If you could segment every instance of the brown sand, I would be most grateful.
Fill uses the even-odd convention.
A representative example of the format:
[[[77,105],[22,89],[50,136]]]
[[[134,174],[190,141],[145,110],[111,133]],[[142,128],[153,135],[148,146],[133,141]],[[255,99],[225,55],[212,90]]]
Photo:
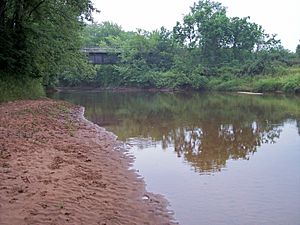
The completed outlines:
[[[133,170],[128,169],[133,160],[118,144],[114,135],[83,118],[83,109],[64,102],[53,101],[45,99],[36,101],[20,101],[0,104],[0,225],[33,225],[49,224],[53,225],[74,224],[96,225],[156,224],[174,224],[171,213],[166,210],[167,203],[162,197],[146,192],[144,182]]]

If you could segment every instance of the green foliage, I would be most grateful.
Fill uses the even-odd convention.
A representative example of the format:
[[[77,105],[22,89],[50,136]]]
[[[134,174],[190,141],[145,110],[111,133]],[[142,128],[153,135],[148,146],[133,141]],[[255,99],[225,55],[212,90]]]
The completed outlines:
[[[107,46],[113,47],[112,46],[114,43],[114,39],[121,36],[124,32],[120,26],[116,24],[109,22],[105,21],[107,22],[99,23],[89,24],[85,26],[81,34],[82,40],[83,40],[84,46],[89,47],[102,46],[106,47]]]
[[[207,89],[207,87],[209,80],[206,76],[207,74],[206,68],[205,68],[199,64],[193,71],[191,76],[190,81],[192,88],[196,89],[197,90],[203,90]]]
[[[191,7],[191,11],[188,15],[184,16],[182,25],[179,21],[173,30],[175,40],[184,46],[186,44],[190,48],[194,48],[196,47],[200,49],[203,55],[202,59],[202,63],[215,64],[220,62],[221,53],[221,49],[226,46],[227,38],[227,31],[226,27],[228,27],[229,19],[226,15],[226,10],[220,3],[211,1],[203,0],[198,1],[200,2],[194,3],[194,7]]]
[[[271,35],[265,34],[261,26],[254,23],[249,22],[249,17],[241,18],[235,17],[231,18],[227,16],[226,8],[221,5],[221,3],[207,0],[199,0],[191,9],[190,13],[184,16],[182,23],[178,22],[177,23],[173,30],[173,35],[176,42],[184,46],[195,49],[196,48],[200,50],[202,56],[201,63],[213,66],[218,66],[221,64],[230,62],[232,60],[236,60],[242,62],[251,57],[253,51],[267,50],[275,48],[279,46],[280,42],[276,40],[275,35]]]
[[[297,75],[290,76],[285,79],[284,77],[282,78],[283,86],[283,91],[293,93],[300,93],[300,72],[299,74],[295,74]]]
[[[0,79],[0,102],[13,101],[13,100],[22,99],[37,99],[37,98],[45,96],[45,93],[40,79],[32,79],[24,78],[20,79],[10,76],[4,76],[3,73]]]
[[[101,87],[113,87],[120,86],[119,81],[120,83],[120,77],[119,79],[120,74],[119,73],[116,69],[114,65],[98,65],[96,71],[97,69],[97,73],[96,75],[92,81],[92,85],[94,86]]]
[[[286,50],[279,48],[281,49],[273,49],[269,51],[265,51],[265,50],[258,52],[252,55],[255,57],[251,60],[247,60],[241,68],[240,75],[248,76],[252,76],[264,74],[286,74],[288,71],[287,67],[288,68],[292,59],[293,55]]]
[[[289,92],[293,93],[298,92],[299,94],[300,88],[300,73],[296,74],[295,74],[278,77],[270,77],[264,78],[257,80],[254,84],[254,90],[265,92],[275,92],[273,91]]]
[[[94,9],[90,0],[69,1],[41,0],[2,0],[0,6],[0,74],[8,74],[16,80],[43,79],[43,84],[47,86],[53,86],[59,75],[74,74],[80,74],[84,72],[84,68],[88,68],[86,56],[80,53],[81,44],[80,37],[80,31],[83,25],[83,19],[91,20],[91,13]],[[31,81],[34,83],[38,81]]]
[[[300,57],[300,44],[298,44],[296,48],[296,54],[299,59]]]
[[[82,65],[77,62],[72,67],[74,71],[64,68],[60,73],[60,85],[90,85],[98,87],[117,87],[162,88],[208,90],[233,91],[239,90],[284,91],[297,90],[297,79],[285,80],[271,79],[274,75],[278,75],[286,77],[291,75],[289,67],[300,65],[300,61],[295,54],[284,49],[274,35],[266,34],[261,26],[250,21],[249,17],[228,17],[226,8],[221,3],[208,0],[199,0],[191,8],[188,14],[184,16],[182,22],[178,22],[171,32],[163,28],[153,31],[138,30],[134,32],[125,32],[119,25],[109,22],[86,25],[81,34],[82,39],[85,46],[99,46],[118,50],[120,61],[115,65],[103,65],[96,67],[97,75],[92,75],[82,76],[83,71],[75,65]],[[80,72],[77,76],[76,70]],[[262,75],[268,76],[258,77]]]
[[[206,90],[229,91],[241,91],[264,92],[280,92],[299,93],[300,89],[300,76],[299,69],[294,69],[295,73],[291,69],[287,74],[283,75],[268,75],[252,77],[238,77],[231,75],[225,75],[217,77],[211,77],[208,81],[207,85],[205,87]]]
[[[240,66],[238,66],[233,64],[231,65],[225,65],[217,69],[217,74],[219,74],[221,76],[232,76],[237,75],[241,73],[241,69]]]
[[[244,90],[243,88],[242,90],[243,83],[244,83],[242,79],[238,79],[228,76],[223,76],[219,78],[212,78],[209,82],[208,84],[208,88],[211,90],[224,91],[233,91]]]
[[[123,63],[130,64],[136,67],[145,68],[145,67],[152,70],[157,70],[164,71],[169,70],[173,66],[174,48],[172,47],[172,43],[165,32],[164,27],[159,31],[148,32],[144,31],[140,31],[137,33],[131,35],[129,40],[127,40],[121,44],[123,51],[122,57]]]
[[[282,89],[282,82],[277,78],[272,77],[270,78],[264,78],[257,81],[254,85],[254,89],[255,91],[264,92],[274,92],[278,91]]]
[[[153,31],[138,30],[134,32],[126,32],[117,24],[110,22],[105,22],[98,24],[84,24],[84,19],[91,20],[91,12],[95,10],[92,5],[91,0],[66,1],[44,0],[3,0],[0,5],[0,74],[10,74],[1,80],[3,88],[6,82],[16,81],[15,93],[23,93],[17,87],[24,81],[28,90],[36,90],[36,96],[40,95],[40,83],[48,87],[59,85],[70,86],[89,85],[99,87],[117,87],[122,86],[148,88],[162,88],[233,91],[240,90],[277,91],[298,92],[299,88],[298,72],[291,74],[289,67],[300,65],[299,44],[295,54],[283,49],[275,35],[266,34],[261,26],[248,20],[250,18],[228,17],[226,9],[221,3],[208,0],[200,0],[192,6],[189,13],[170,31],[163,27],[159,30]],[[114,65],[91,66],[87,63],[86,56],[79,51],[82,46],[99,46],[118,50],[121,63]],[[267,75],[269,76],[253,80],[256,75]],[[9,89],[3,89],[3,93],[10,93]],[[13,94],[4,94],[9,96]]]
[[[180,74],[172,71],[168,71],[161,74],[160,81],[161,85],[162,84],[164,85],[161,87],[179,88],[184,89],[182,88],[187,88],[191,86],[191,82],[189,78],[186,74]]]

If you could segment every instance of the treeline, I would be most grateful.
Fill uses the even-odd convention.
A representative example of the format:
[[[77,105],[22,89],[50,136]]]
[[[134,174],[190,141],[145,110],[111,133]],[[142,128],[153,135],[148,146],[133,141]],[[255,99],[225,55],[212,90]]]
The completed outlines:
[[[81,37],[81,31],[86,21],[91,19],[91,13],[95,10],[90,0],[67,0],[63,1],[51,0],[0,0],[0,7],[0,100],[5,100],[30,97],[37,97],[43,94],[43,86],[53,86],[58,79],[58,76],[87,76],[93,72],[93,68],[87,63],[85,55],[81,54],[80,50],[83,44]]]
[[[208,90],[247,90],[270,91],[284,91],[297,92],[300,88],[300,43],[297,47],[295,54],[283,48],[276,36],[267,34],[260,25],[254,23],[248,18],[228,17],[225,8],[220,3],[207,0],[200,0],[192,6],[190,12],[184,16],[181,22],[177,22],[172,30],[163,29],[152,31],[139,30],[126,33],[119,25],[109,22],[99,24],[87,23],[92,20],[92,12],[96,10],[93,6],[91,0],[68,0],[64,1],[50,0],[0,0],[0,101],[20,98],[37,97],[43,94],[43,87],[50,88],[56,86],[130,87]],[[88,64],[86,55],[80,52],[81,47],[97,46],[110,48],[119,51],[119,63],[115,65],[107,65],[93,66]]]
[[[297,48],[296,54],[284,49],[276,35],[268,35],[260,25],[250,22],[250,18],[229,17],[224,6],[220,3],[207,0],[200,0],[191,7],[189,13],[183,17],[182,22],[177,22],[172,31],[163,28],[150,32],[143,30],[138,30],[134,32],[125,32],[119,25],[109,22],[87,25],[81,34],[86,47],[97,46],[116,49],[120,52],[120,62],[116,65],[102,65],[97,67],[97,75],[91,79],[76,79],[72,76],[60,76],[60,84],[65,85],[91,85],[99,87],[115,87],[168,88],[190,89],[243,90],[270,91],[285,91],[294,92],[300,89],[300,67],[300,43]]]

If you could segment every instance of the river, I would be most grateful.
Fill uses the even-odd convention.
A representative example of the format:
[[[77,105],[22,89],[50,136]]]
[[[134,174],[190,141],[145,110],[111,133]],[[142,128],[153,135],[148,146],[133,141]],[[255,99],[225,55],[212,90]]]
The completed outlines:
[[[170,209],[175,212],[175,218],[183,225],[255,225],[295,225],[300,224],[300,96],[274,96],[270,95],[256,96],[237,94],[197,93],[167,93],[141,92],[102,92],[80,91],[67,91],[54,94],[54,98],[66,100],[86,107],[85,115],[88,119],[114,133],[124,142],[136,159],[133,166],[145,180],[148,191],[164,195],[170,203]]]

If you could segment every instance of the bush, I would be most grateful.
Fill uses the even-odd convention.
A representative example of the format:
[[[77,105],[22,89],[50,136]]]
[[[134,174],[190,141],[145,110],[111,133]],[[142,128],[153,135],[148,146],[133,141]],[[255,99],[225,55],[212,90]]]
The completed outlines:
[[[161,87],[172,88],[185,88],[191,86],[191,80],[183,73],[178,73],[171,71],[168,71],[166,72],[157,73],[156,76],[156,87],[161,88]]]
[[[254,85],[254,89],[255,91],[268,92],[274,92],[278,91],[287,92],[299,92],[300,88],[300,74],[292,74],[288,75],[279,77],[270,77],[259,79],[258,79]]]
[[[249,89],[246,85],[248,81],[247,78],[241,78],[243,79],[233,76],[223,76],[219,77],[216,77],[210,80],[208,84],[209,89],[213,90],[224,91],[230,91],[247,90]]]
[[[286,92],[290,92],[299,93],[300,91],[300,74],[295,74],[297,75],[287,77],[287,78],[282,81],[284,81],[283,86],[283,90]]]
[[[157,81],[160,73],[159,72],[149,71],[147,72],[141,76],[140,77],[138,85],[144,88],[153,88],[157,86]]]
[[[97,72],[96,75],[92,80],[93,85],[99,87],[99,86],[103,87],[118,86],[120,85],[120,75],[114,65],[98,65],[96,69]]]
[[[274,92],[278,91],[282,89],[282,85],[281,81],[277,78],[272,77],[270,78],[265,78],[257,80],[257,81],[254,85],[254,89],[255,91],[264,92]]]
[[[191,77],[191,86],[195,89],[199,90],[203,90],[207,89],[207,87],[209,80],[208,78],[204,76],[198,75],[193,74]]]
[[[238,75],[241,71],[241,69],[239,67],[235,66],[224,66],[220,68],[217,71],[218,75],[222,76],[227,75]]]

